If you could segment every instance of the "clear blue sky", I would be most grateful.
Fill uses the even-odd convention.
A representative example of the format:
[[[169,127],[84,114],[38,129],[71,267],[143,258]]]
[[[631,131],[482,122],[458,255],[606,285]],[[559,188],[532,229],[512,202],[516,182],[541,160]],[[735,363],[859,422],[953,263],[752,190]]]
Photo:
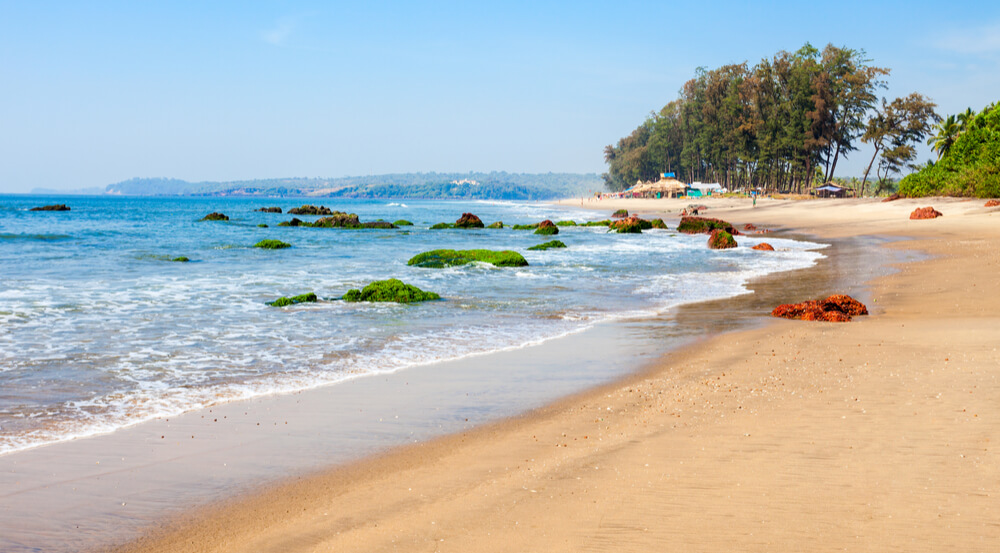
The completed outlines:
[[[671,101],[696,67],[760,59],[810,42],[819,47],[829,43],[866,50],[877,65],[891,67],[890,97],[918,91],[938,102],[940,113],[952,113],[1000,100],[1000,2],[509,2],[488,6],[475,2],[61,2],[0,0],[0,192],[26,192],[35,187],[68,188],[99,186],[137,176],[164,176],[194,181],[299,176],[337,176],[419,171],[604,172],[602,149],[636,127],[648,113]],[[865,148],[840,167],[839,176],[861,174],[868,155]]]

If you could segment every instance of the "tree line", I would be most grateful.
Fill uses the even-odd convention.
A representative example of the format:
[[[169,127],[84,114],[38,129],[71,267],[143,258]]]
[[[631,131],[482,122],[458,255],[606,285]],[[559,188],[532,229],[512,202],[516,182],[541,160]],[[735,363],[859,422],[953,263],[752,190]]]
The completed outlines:
[[[891,70],[873,65],[864,51],[828,45],[821,51],[807,43],[794,53],[783,51],[754,65],[732,64],[710,70],[699,67],[694,78],[684,84],[678,98],[652,114],[628,136],[604,148],[608,171],[603,176],[607,189],[620,191],[642,180],[654,180],[663,172],[675,172],[680,180],[718,182],[730,190],[754,188],[778,192],[802,192],[814,183],[833,181],[838,163],[860,149],[862,142],[875,149],[861,187],[873,176],[873,191],[879,191],[916,158],[915,144],[925,139],[939,119],[934,103],[917,92],[891,101],[878,97]]]

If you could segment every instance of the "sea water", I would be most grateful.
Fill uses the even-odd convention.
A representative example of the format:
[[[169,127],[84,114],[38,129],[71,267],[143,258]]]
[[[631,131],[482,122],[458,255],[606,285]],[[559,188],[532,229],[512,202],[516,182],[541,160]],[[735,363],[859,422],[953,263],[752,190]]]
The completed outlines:
[[[301,390],[442,361],[525,347],[579,332],[609,320],[657,316],[678,305],[744,294],[750,278],[807,267],[821,257],[822,244],[767,237],[777,251],[762,253],[746,248],[763,240],[756,236],[738,237],[741,248],[708,250],[705,235],[684,235],[671,230],[648,230],[640,234],[609,233],[605,227],[563,227],[555,238],[513,229],[429,230],[432,223],[453,222],[464,212],[476,213],[486,224],[501,220],[505,225],[573,219],[578,222],[606,218],[609,213],[525,202],[397,200],[76,197],[0,196],[0,455],[78,437],[110,432],[130,425],[219,403]],[[415,226],[365,230],[277,227],[292,215],[257,212],[260,207],[277,206],[285,211],[306,202],[358,214],[362,221],[408,219]],[[528,260],[528,267],[502,268],[479,264],[443,269],[412,268],[406,261],[420,252],[439,248],[516,250]],[[338,302],[347,290],[395,277],[441,295],[443,300],[409,305]],[[279,308],[266,305],[272,299],[314,291],[323,301]],[[265,238],[292,243],[287,250],[261,250],[252,246]],[[534,252],[527,248],[553,238],[566,242],[568,248]],[[30,212],[30,207],[67,202],[70,212]],[[213,210],[229,215],[228,223],[199,220]],[[186,263],[169,261],[181,255],[192,260]]]

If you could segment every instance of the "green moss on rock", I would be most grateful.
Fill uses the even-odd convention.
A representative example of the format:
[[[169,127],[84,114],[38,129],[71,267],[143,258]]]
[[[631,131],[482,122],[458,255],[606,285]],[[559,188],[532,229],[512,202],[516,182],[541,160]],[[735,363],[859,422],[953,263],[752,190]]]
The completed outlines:
[[[593,221],[587,222],[582,224],[581,226],[592,227],[600,226],[607,227],[611,225],[611,221],[606,219],[607,220]]]
[[[471,250],[457,250],[440,249],[421,253],[408,260],[408,265],[426,268],[440,268],[463,265],[474,262],[480,262],[489,263],[499,267],[511,267],[528,266],[527,262],[521,254],[513,251],[497,251],[481,249]]]
[[[497,221],[487,226],[486,228],[495,229],[500,229],[504,228],[504,225],[502,221]]]
[[[433,225],[429,228],[432,230],[447,229],[454,228],[454,225],[449,223],[445,223],[441,222],[443,223],[438,223]]]
[[[262,240],[254,245],[255,248],[270,249],[282,249],[291,247],[291,244],[279,240],[269,239],[265,239],[267,240]]]
[[[629,216],[629,212],[625,209],[620,209],[615,211],[612,215],[613,218],[624,218]]]
[[[389,279],[370,283],[361,290],[351,289],[341,298],[348,302],[386,302],[409,303],[441,299],[438,293],[422,291],[415,286],[404,283],[397,279]]]
[[[558,226],[552,225],[550,226],[540,226],[535,230],[534,234],[541,235],[557,235],[559,232]]]
[[[737,247],[737,243],[731,234],[722,229],[713,230],[708,241],[708,247],[711,249],[724,249],[735,248]]]
[[[559,221],[555,223],[558,226],[563,227],[578,226],[578,225],[575,221],[571,220],[562,220],[564,221]]]
[[[218,212],[214,212],[207,215],[200,220],[205,221],[228,221],[229,217],[222,213]]]
[[[730,234],[735,235],[739,234],[733,226],[728,222],[718,219],[702,217],[687,216],[682,218],[677,229],[680,232],[688,234],[709,233],[716,229],[720,229],[725,231]]]
[[[539,225],[537,222],[533,224],[516,224],[511,226],[512,229],[517,230],[530,230],[537,229]]]
[[[413,223],[409,221],[404,219],[396,220],[393,224],[396,226],[413,226]]]
[[[184,256],[181,256],[170,259],[170,261],[175,262],[189,262],[190,260],[188,257]]]
[[[256,226],[259,228],[269,228],[267,224],[263,223],[261,223]]]
[[[657,229],[666,229],[668,228],[662,219],[658,218],[650,221],[650,228]]]
[[[317,302],[318,298],[315,293],[307,293],[291,297],[281,297],[276,300],[267,303],[268,306],[281,307],[300,303]]]
[[[558,240],[552,240],[547,242],[540,244],[527,248],[529,250],[538,251],[542,251],[554,248],[567,248],[567,246],[562,242]]]

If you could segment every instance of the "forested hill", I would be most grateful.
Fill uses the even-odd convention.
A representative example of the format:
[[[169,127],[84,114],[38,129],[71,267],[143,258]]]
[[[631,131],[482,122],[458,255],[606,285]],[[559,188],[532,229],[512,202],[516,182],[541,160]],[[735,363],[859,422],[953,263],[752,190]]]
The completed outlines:
[[[576,197],[590,195],[603,188],[603,180],[596,174],[552,173],[538,174],[491,172],[487,173],[408,173],[327,179],[313,178],[295,178],[218,182],[189,182],[177,179],[155,178],[136,178],[106,186],[105,193],[118,195],[199,196],[295,196],[369,198],[485,199],[537,200]]]
[[[1000,197],[1000,102],[985,107],[978,115],[971,110],[957,116],[950,116],[938,126],[938,134],[933,138],[935,150],[941,155],[936,162],[931,161],[918,172],[907,176],[900,182],[899,195],[910,197],[945,195],[991,198]]]

